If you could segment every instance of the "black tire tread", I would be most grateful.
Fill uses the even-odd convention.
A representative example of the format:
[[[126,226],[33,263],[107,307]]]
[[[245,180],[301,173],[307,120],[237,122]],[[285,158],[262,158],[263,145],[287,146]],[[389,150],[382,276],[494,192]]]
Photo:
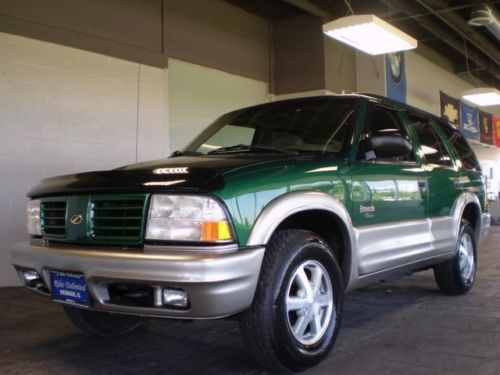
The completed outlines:
[[[472,285],[467,286],[462,282],[457,263],[458,262],[456,256],[451,259],[441,264],[434,265],[434,275],[436,283],[441,292],[447,295],[454,295],[454,296],[466,294],[471,289]],[[474,233],[467,221],[463,221],[460,228],[459,235],[461,236],[464,231],[468,231],[474,242]],[[477,256],[476,258],[476,264],[477,262]]]
[[[259,334],[263,328],[267,329],[268,322],[259,320],[260,314],[256,311],[258,306],[264,305],[269,299],[263,298],[263,294],[257,293],[251,307],[243,313],[240,322],[240,326],[241,332],[249,350],[255,359],[263,366],[276,371],[285,371],[287,370],[279,359],[266,335]],[[273,278],[274,269],[273,265],[279,263],[282,254],[291,236],[300,232],[305,232],[307,231],[285,230],[277,233],[273,238],[266,252],[261,269],[261,272],[257,289],[269,284]]]
[[[437,285],[441,292],[447,295],[458,295],[462,294],[459,290],[458,286],[455,280],[456,274],[454,271],[454,264],[455,259],[451,259],[451,260],[434,266],[434,274]]]
[[[275,350],[276,344],[271,341],[270,336],[262,333],[272,331],[273,322],[257,310],[267,310],[271,308],[273,298],[269,298],[269,294],[274,290],[271,286],[275,280],[275,274],[277,269],[288,259],[287,255],[290,244],[298,243],[307,239],[316,241],[328,246],[319,236],[312,232],[305,230],[292,229],[290,230],[283,230],[274,234],[266,250],[257,287],[259,293],[256,292],[252,306],[241,314],[240,323],[241,334],[248,349],[257,362],[264,367],[273,371],[288,372],[291,370],[296,371],[304,370],[310,366],[306,365],[299,365],[296,363],[290,363],[288,359]],[[339,301],[340,309],[339,318],[341,317],[342,303]]]

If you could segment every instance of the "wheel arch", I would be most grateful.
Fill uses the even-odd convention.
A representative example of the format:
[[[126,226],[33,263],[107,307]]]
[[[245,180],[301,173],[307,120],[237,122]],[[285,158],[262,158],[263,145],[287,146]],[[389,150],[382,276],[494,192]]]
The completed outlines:
[[[454,230],[457,238],[459,233],[461,221],[465,219],[469,223],[473,230],[477,244],[478,246],[483,236],[483,229],[481,205],[478,197],[474,193],[466,192],[459,196],[455,204],[454,215]]]
[[[247,242],[247,246],[266,245],[274,233],[283,229],[305,229],[316,233],[324,239],[333,250],[342,271],[345,286],[347,286],[352,270],[352,263],[353,235],[351,218],[346,208],[342,202],[326,193],[315,191],[297,191],[284,194],[276,198],[266,205],[257,218]]]

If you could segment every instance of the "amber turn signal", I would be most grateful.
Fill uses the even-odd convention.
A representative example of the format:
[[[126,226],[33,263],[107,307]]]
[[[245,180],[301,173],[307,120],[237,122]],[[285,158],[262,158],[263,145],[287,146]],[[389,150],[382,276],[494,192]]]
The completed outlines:
[[[202,223],[202,241],[214,241],[229,240],[232,238],[228,223],[227,221],[206,221]]]

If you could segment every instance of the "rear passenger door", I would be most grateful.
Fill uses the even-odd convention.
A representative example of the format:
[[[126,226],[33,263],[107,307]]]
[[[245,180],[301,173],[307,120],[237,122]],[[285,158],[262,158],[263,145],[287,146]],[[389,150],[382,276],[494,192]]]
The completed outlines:
[[[455,244],[452,213],[454,205],[462,190],[460,169],[451,150],[444,140],[443,133],[437,128],[432,120],[417,114],[408,113],[408,118],[411,128],[420,144],[417,153],[424,163],[427,179],[428,201],[426,211],[426,216],[430,222],[425,238],[428,243],[428,258],[448,253],[454,248]]]
[[[426,212],[426,216],[432,218],[446,217],[451,214],[454,204],[461,192],[461,183],[459,167],[455,163],[445,143],[437,130],[431,120],[417,114],[407,113],[412,128],[416,135],[420,144],[419,155],[425,162],[424,168],[427,172],[427,176],[428,202]]]

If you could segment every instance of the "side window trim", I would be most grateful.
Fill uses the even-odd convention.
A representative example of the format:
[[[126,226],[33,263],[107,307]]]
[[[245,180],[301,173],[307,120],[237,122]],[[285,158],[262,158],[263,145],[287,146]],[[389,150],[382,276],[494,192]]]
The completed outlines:
[[[448,166],[455,168],[453,169],[458,169],[459,167],[458,163],[457,163],[460,159],[458,154],[455,149],[451,144],[449,138],[444,132],[441,128],[439,124],[433,119],[431,119],[430,124],[441,141],[446,149],[452,160],[452,166]]]
[[[411,122],[410,117],[411,113],[407,110],[403,110],[400,114],[402,121],[405,125],[406,129],[409,134],[413,148],[412,152],[413,152],[417,163],[420,165],[424,165],[427,164],[425,157],[421,156],[417,151],[421,149],[422,145],[418,136],[416,133],[415,129],[411,126]]]
[[[417,147],[415,146],[421,147],[420,141],[415,132],[413,128],[411,127],[407,110],[402,109],[398,111],[398,115],[400,120],[412,146],[412,154],[414,159],[414,163],[421,165],[425,163],[425,159],[420,157],[420,156],[417,152]]]

